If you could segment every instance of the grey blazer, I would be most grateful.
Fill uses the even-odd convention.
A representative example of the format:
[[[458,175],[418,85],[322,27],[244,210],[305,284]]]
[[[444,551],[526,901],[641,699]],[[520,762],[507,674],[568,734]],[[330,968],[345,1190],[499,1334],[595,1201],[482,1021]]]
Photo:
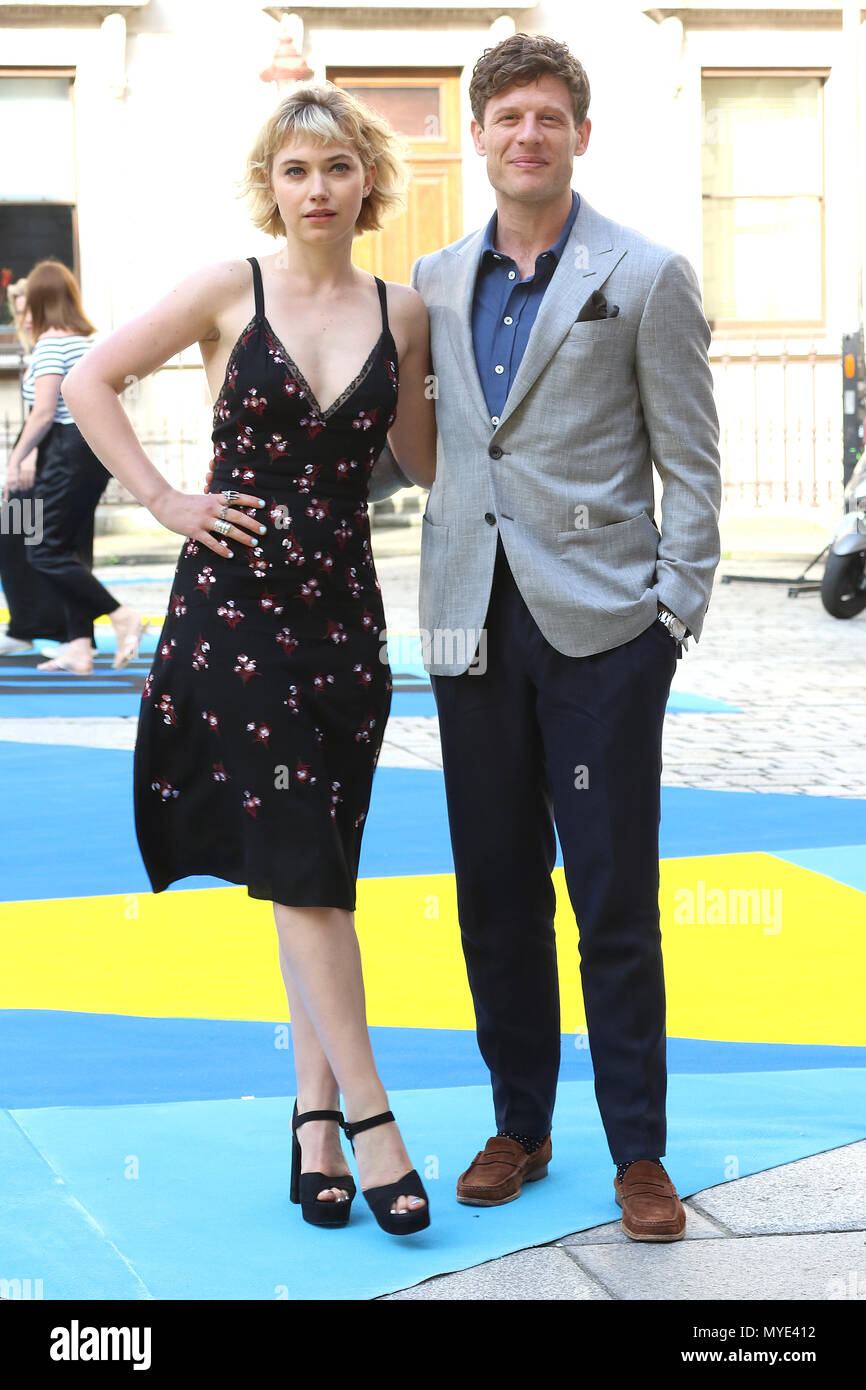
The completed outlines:
[[[684,256],[600,215],[582,197],[578,216],[540,307],[498,425],[491,422],[476,367],[471,334],[472,298],[484,234],[480,230],[415,262],[411,278],[429,310],[438,435],[437,470],[422,522],[419,608],[425,668],[437,675],[458,675],[472,665],[489,602],[498,533],[519,590],[546,640],[571,657],[597,653],[629,641],[651,625],[660,599],[699,637],[720,553],[717,521],[721,492],[717,418],[707,351],[710,341],[696,274]],[[603,289],[608,308],[619,305],[619,315],[578,323],[578,315],[593,291]],[[661,531],[654,525],[653,461],[662,480]]]

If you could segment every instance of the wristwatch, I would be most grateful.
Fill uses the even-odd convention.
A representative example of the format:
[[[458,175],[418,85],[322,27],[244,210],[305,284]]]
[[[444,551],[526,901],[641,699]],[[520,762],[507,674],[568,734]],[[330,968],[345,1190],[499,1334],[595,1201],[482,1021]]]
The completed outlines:
[[[671,611],[665,609],[659,611],[657,617],[658,621],[662,623],[670,633],[681,645],[686,646],[685,640],[688,634],[688,629],[685,623],[674,615]]]

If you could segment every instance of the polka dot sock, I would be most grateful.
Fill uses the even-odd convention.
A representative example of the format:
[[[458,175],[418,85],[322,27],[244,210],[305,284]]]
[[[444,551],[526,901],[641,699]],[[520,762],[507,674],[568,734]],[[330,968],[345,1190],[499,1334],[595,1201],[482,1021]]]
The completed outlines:
[[[617,1180],[621,1182],[624,1174],[628,1167],[631,1166],[631,1163],[640,1160],[631,1160],[618,1165],[616,1176]],[[657,1158],[654,1158],[646,1161],[650,1161],[662,1167],[661,1160]]]
[[[507,1137],[519,1143],[528,1155],[535,1153],[544,1143],[547,1136],[540,1138],[526,1135],[511,1131],[497,1131],[498,1137]]]

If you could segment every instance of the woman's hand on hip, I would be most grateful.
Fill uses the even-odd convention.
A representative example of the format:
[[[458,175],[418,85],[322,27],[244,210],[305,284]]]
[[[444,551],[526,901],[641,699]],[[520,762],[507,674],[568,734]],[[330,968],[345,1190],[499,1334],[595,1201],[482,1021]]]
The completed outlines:
[[[151,508],[153,516],[166,528],[201,544],[223,556],[232,554],[232,544],[238,543],[253,547],[267,528],[264,522],[238,509],[244,507],[257,509],[266,505],[264,500],[250,494],[240,493],[236,500],[227,503],[222,493],[188,494],[169,488]],[[231,526],[229,533],[224,536],[214,530],[214,522],[220,520],[220,510],[225,506],[224,520]]]

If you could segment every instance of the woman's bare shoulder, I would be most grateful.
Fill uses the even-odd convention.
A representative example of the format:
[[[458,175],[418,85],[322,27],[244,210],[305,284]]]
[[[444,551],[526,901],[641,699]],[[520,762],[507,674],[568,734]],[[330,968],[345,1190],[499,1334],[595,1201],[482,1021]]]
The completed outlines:
[[[247,259],[231,258],[210,263],[188,274],[177,287],[199,299],[213,321],[213,327],[203,340],[217,340],[220,336],[219,320],[224,315],[231,315],[237,304],[251,294],[252,280],[252,267]]]
[[[399,282],[385,281],[389,306],[393,305],[396,311],[417,316],[426,315],[426,305],[421,295],[411,286]]]
[[[413,287],[397,282],[385,282],[390,316],[396,328],[406,335],[407,345],[412,344],[422,345],[427,343],[429,335],[429,318],[426,305],[420,294]]]

